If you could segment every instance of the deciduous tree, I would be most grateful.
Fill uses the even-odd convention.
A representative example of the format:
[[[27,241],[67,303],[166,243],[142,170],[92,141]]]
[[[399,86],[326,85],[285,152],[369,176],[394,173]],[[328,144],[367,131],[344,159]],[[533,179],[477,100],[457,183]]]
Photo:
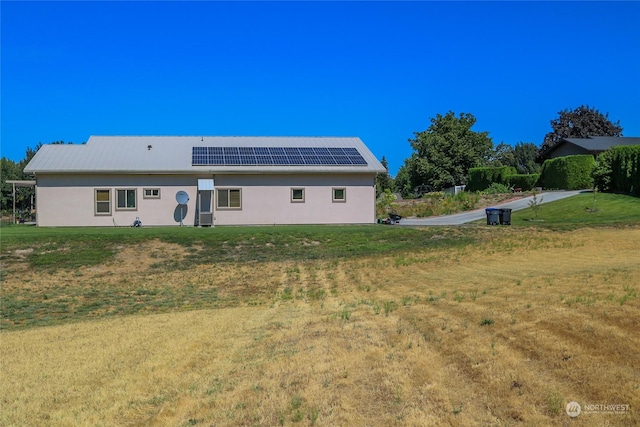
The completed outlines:
[[[437,114],[435,118],[431,118],[431,124],[428,129],[422,132],[414,132],[415,138],[409,140],[415,152],[413,156],[405,162],[406,171],[410,179],[410,186],[414,187],[423,184],[431,185],[437,190],[460,184],[466,183],[468,168],[488,164],[492,154],[493,143],[487,132],[479,132],[471,130],[477,119],[472,114],[462,113],[457,117],[454,112],[450,111],[444,115]]]
[[[619,121],[613,122],[609,120],[608,113],[603,114],[595,108],[591,108],[583,105],[573,110],[568,109],[560,112],[558,118],[551,120],[552,131],[546,134],[541,147],[540,152],[544,152],[552,147],[563,138],[585,138],[589,136],[622,136],[623,128],[620,126]]]

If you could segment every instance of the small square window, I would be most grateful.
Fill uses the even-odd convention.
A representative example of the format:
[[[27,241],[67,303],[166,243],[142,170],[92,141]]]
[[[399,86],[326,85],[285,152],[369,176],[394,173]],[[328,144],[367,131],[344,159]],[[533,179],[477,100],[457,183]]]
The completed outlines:
[[[291,202],[300,203],[304,203],[305,199],[305,189],[303,188],[291,188]]]
[[[144,188],[144,196],[142,196],[146,199],[159,199],[160,197],[160,189],[158,188]]]
[[[332,201],[335,202],[346,202],[346,189],[344,188],[333,188],[332,192],[333,194]]]

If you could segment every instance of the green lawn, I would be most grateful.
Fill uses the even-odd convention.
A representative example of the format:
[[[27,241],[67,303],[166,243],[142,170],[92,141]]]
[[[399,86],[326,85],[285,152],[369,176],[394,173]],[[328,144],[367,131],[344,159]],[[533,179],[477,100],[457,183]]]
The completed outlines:
[[[538,221],[534,221],[535,215],[533,208],[512,212],[512,225],[529,226],[536,225],[566,228],[573,228],[582,226],[640,224],[640,198],[623,195],[604,193],[596,193],[594,206],[594,193],[584,193],[561,200],[542,204],[539,208]]]
[[[376,225],[350,226],[318,226],[262,226],[199,228],[189,227],[95,228],[42,228],[26,226],[14,226],[4,227],[0,230],[2,241],[2,256],[10,256],[11,252],[22,249],[33,249],[27,256],[32,267],[53,270],[62,268],[71,269],[83,266],[100,264],[114,255],[118,246],[133,245],[152,239],[194,248],[186,260],[182,260],[181,265],[164,267],[187,268],[189,264],[199,264],[211,262],[232,262],[331,259],[353,256],[362,256],[428,248],[464,245],[473,240],[472,234],[458,231],[454,228],[422,229]]]

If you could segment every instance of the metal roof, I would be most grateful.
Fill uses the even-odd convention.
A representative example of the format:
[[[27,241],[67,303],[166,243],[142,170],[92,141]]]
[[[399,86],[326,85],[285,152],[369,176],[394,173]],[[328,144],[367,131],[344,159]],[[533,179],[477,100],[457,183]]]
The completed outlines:
[[[375,173],[387,171],[359,137],[268,137],[194,136],[91,136],[86,144],[50,144],[42,146],[25,168],[25,173],[158,173],[181,174],[247,173]],[[192,165],[192,147],[213,147],[214,146],[255,147],[317,147],[356,148],[367,162],[367,166],[343,165],[294,165],[281,166],[273,165],[251,166],[206,166]]]

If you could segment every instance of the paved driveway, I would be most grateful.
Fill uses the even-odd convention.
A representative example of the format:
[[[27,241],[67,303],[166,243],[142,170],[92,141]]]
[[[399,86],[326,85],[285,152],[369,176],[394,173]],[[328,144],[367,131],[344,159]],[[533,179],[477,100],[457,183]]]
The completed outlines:
[[[459,225],[486,218],[485,208],[451,215],[422,218],[403,218],[398,225],[416,226],[421,225]],[[537,195],[538,200],[542,199],[542,204],[570,197],[585,191],[586,190],[579,190],[577,191],[552,191],[541,193]],[[529,203],[532,199],[532,195],[524,198],[494,206],[498,208],[509,208],[513,210],[521,210],[529,207]]]

